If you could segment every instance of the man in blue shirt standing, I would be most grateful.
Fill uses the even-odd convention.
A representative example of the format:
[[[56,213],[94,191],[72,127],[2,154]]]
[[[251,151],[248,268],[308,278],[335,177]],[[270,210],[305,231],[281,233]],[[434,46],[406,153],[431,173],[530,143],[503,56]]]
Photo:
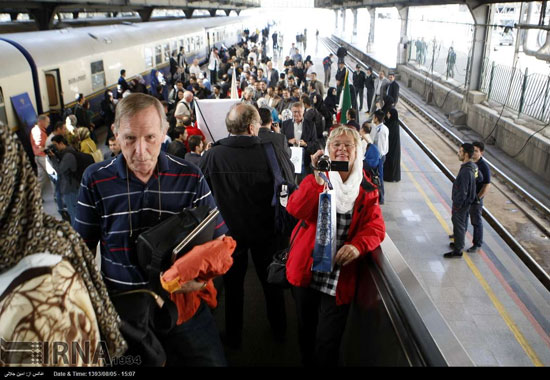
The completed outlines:
[[[477,197],[470,207],[470,218],[474,233],[473,234],[473,246],[468,249],[467,252],[472,253],[478,252],[482,245],[483,241],[483,223],[482,218],[483,200],[490,187],[491,176],[491,172],[487,162],[483,159],[484,147],[484,142],[477,141],[472,143],[474,150],[473,160],[476,164],[481,175],[479,175],[476,181],[476,191]]]
[[[123,152],[113,159],[92,165],[86,169],[81,184],[74,227],[94,253],[100,240],[101,254],[101,271],[108,290],[112,292],[145,288],[149,283],[146,274],[141,271],[137,264],[136,240],[140,233],[188,207],[206,205],[213,209],[216,205],[204,176],[198,168],[178,158],[166,154],[160,150],[168,128],[162,104],[154,97],[140,93],[135,93],[123,98],[117,105],[114,124],[114,132]],[[157,334],[167,355],[167,365],[224,366],[226,362],[216,326],[208,307],[202,302],[192,318],[176,326],[164,334]],[[206,282],[191,280],[182,285],[177,293],[189,293],[206,288]],[[220,215],[215,224],[214,238],[222,238],[228,229]]]
[[[469,143],[463,143],[459,149],[458,154],[458,158],[462,163],[460,170],[453,183],[452,192],[452,216],[454,243],[451,243],[453,250],[444,254],[443,257],[448,258],[462,257],[463,253],[464,243],[468,220],[468,215],[470,207],[476,198],[476,178],[478,175],[478,169],[476,165],[473,161],[474,149],[473,145]]]

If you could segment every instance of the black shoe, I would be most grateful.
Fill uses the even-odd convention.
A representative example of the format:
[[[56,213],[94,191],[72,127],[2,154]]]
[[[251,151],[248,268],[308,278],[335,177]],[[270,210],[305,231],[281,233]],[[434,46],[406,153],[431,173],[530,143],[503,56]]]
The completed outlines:
[[[468,249],[467,250],[468,253],[478,253],[481,247],[477,246],[473,245],[475,246],[473,246]]]
[[[454,248],[455,244],[454,242],[450,242],[449,245],[451,248]]]
[[[462,257],[463,253],[461,252],[451,251],[446,253],[442,256],[445,258],[458,258]]]
[[[452,234],[447,236],[450,237],[448,238],[454,240],[454,235]]]

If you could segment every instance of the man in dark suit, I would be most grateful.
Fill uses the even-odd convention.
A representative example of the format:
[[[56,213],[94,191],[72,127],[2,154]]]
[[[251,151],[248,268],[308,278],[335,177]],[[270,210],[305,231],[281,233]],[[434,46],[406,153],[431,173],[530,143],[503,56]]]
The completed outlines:
[[[359,105],[358,110],[361,110],[363,107],[363,94],[365,85],[366,77],[365,73],[361,70],[361,67],[358,63],[356,66],[356,70],[353,74],[353,84],[355,88],[357,95],[359,98]]]
[[[320,148],[317,139],[317,135],[315,127],[310,121],[304,119],[304,105],[300,102],[294,102],[291,107],[293,118],[284,122],[282,126],[282,133],[287,137],[289,146],[300,147],[304,148],[302,161],[303,165],[301,178],[305,177],[306,174],[312,173],[310,165],[311,162],[310,155],[312,155]]]
[[[397,82],[395,81],[395,77],[394,73],[388,73],[388,78],[390,82],[387,88],[387,92],[386,95],[391,96],[394,100],[394,105],[397,104],[398,99],[399,95],[399,86]]]
[[[279,132],[272,130],[273,121],[272,116],[272,112],[267,108],[260,108],[258,110],[261,120],[261,126],[259,129],[258,136],[262,142],[271,142],[274,148],[279,165],[283,176],[286,179],[294,178],[294,167],[290,159],[291,153],[287,139],[284,135],[280,133],[280,127],[275,127]]]
[[[279,74],[277,70],[273,68],[272,62],[270,61],[266,62],[267,70],[266,75],[268,83],[268,87],[271,86],[276,87],[279,80]]]

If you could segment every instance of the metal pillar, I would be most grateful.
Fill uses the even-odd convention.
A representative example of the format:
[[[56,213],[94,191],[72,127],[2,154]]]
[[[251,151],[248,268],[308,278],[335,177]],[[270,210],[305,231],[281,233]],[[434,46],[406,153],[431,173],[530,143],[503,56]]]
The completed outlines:
[[[53,25],[54,16],[57,12],[57,6],[50,6],[44,5],[42,8],[29,10],[29,13],[38,25],[39,30],[49,30]]]
[[[401,8],[398,8],[399,15],[401,22],[400,41],[397,48],[397,56],[396,63],[397,65],[401,64],[405,64],[407,60],[407,54],[408,40],[407,33],[408,27],[408,23],[409,7],[405,7]]]
[[[346,13],[347,13],[345,8],[343,8],[342,11],[342,32],[345,32],[346,28]]]
[[[185,9],[183,10],[186,17],[187,18],[189,19],[192,18],[192,17],[194,10],[193,8],[188,8],[190,9]]]
[[[367,45],[366,49],[368,53],[372,52],[373,47],[375,38],[375,23],[376,17],[375,19],[376,13],[376,8],[368,8],[370,18],[369,22],[370,26]]]
[[[339,11],[338,9],[334,9],[335,15],[335,30],[339,29],[338,28]]]
[[[142,22],[146,22],[150,21],[152,14],[154,9],[152,7],[149,7],[145,8],[138,10],[138,14],[139,14],[142,21]]]
[[[353,9],[352,12],[354,21],[353,24],[353,36],[357,36],[357,27],[358,15],[358,11],[357,9]]]
[[[226,9],[225,12],[226,16],[229,16],[231,12],[231,9]]]
[[[19,14],[18,12],[9,12],[11,21],[17,21],[17,18]]]
[[[217,9],[209,9],[208,11],[211,17],[215,17],[216,15]]]
[[[467,91],[478,90],[481,86],[483,61],[486,55],[486,51],[490,43],[490,28],[487,27],[491,20],[492,5],[466,2],[474,20],[474,25],[473,42],[471,58],[469,69],[467,84]]]

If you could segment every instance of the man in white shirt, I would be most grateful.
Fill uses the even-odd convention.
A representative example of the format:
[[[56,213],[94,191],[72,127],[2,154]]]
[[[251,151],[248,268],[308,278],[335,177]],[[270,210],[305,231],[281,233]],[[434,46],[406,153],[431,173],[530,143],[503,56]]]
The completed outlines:
[[[216,84],[217,82],[217,72],[220,66],[221,61],[220,60],[218,53],[218,49],[214,46],[210,55],[208,68],[210,72],[210,83],[212,84]]]
[[[187,116],[194,120],[194,114],[191,103],[192,103],[194,97],[192,91],[185,91],[183,99],[177,104],[174,116],[177,120],[177,126],[183,125],[182,123],[182,119]]]
[[[389,135],[389,131],[387,127],[383,122],[384,120],[384,113],[380,110],[376,110],[373,116],[373,124],[376,126],[372,129],[371,134],[372,138],[380,153],[380,158],[381,162],[380,167],[381,169],[379,175],[380,181],[379,196],[380,204],[384,204],[384,194],[383,171],[383,164],[389,149],[389,143],[388,139]]]
[[[199,61],[198,59],[194,59],[192,64],[189,67],[189,71],[190,75],[195,74],[195,76],[197,79],[202,72],[199,65]]]

